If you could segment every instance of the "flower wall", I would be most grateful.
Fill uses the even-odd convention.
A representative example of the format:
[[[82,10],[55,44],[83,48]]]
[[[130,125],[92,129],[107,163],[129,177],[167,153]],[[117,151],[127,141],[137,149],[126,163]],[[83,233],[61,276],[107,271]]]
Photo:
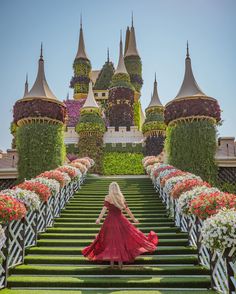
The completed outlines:
[[[223,251],[236,245],[236,195],[220,191],[220,190],[203,181],[200,177],[188,172],[180,170],[171,165],[163,164],[161,158],[153,157],[150,156],[143,159],[143,164],[147,173],[148,173],[154,184],[156,186],[163,192],[176,201],[179,213],[186,217],[190,216],[194,216],[199,219],[203,220],[203,225],[201,230],[202,234],[202,242],[211,250],[218,250]]]
[[[79,59],[75,59],[73,66],[74,71],[74,75],[71,80],[70,83],[70,87],[73,88],[74,88],[74,94],[81,93],[88,93],[88,88],[90,80],[90,77],[89,77],[91,70],[91,64],[89,60],[82,58],[77,58]]]

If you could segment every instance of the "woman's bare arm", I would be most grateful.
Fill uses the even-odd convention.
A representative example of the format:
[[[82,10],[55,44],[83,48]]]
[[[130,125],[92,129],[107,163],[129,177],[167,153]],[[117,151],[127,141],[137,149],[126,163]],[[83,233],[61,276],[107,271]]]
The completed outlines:
[[[105,207],[104,205],[101,211],[97,220],[96,219],[96,224],[99,224],[105,213],[107,209],[106,205]]]
[[[140,222],[136,219],[131,211],[128,206],[125,208],[125,210],[130,217],[133,221],[134,223],[138,223]]]

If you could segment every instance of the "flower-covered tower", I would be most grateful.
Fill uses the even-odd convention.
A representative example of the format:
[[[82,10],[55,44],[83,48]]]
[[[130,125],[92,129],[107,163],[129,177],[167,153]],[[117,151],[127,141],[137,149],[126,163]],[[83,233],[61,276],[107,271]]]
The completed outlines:
[[[14,106],[13,114],[14,118],[13,122],[16,126],[16,145],[19,156],[18,166],[19,178],[21,179],[34,177],[43,171],[52,169],[62,164],[65,158],[65,149],[63,137],[64,127],[66,116],[66,108],[63,102],[58,101],[56,97],[50,89],[47,83],[44,70],[44,63],[42,45],[41,46],[41,52],[39,60],[37,78],[29,93],[26,85],[25,94],[23,98],[17,101]]]
[[[169,163],[183,170],[189,171],[202,177],[204,180],[213,181],[216,175],[215,157],[216,147],[216,126],[221,120],[221,113],[219,105],[216,99],[208,96],[201,90],[196,81],[192,72],[191,61],[189,53],[188,43],[187,46],[187,53],[185,61],[185,73],[182,85],[176,97],[166,105],[164,114],[166,124],[168,125],[166,135],[166,147]]]
[[[117,128],[121,126],[125,126],[129,128],[134,125],[134,88],[130,82],[130,78],[125,66],[123,54],[123,50],[122,37],[120,39],[120,47],[119,60],[118,65],[114,74],[112,80],[111,84],[109,88],[108,104],[109,114],[108,113],[109,119],[109,125]]]
[[[134,123],[138,128],[139,130],[141,127],[141,106],[140,101],[141,89],[143,84],[142,73],[142,64],[141,59],[139,55],[136,42],[135,29],[133,23],[133,16],[132,14],[132,19],[131,28],[127,27],[126,35],[125,52],[125,65],[130,77],[130,80],[135,89],[134,100]]]
[[[70,83],[70,87],[74,89],[74,99],[82,99],[87,97],[90,79],[91,68],[91,64],[86,52],[85,47],[84,38],[83,33],[82,20],[81,18],[80,29],[80,33],[79,40],[78,49],[73,65],[74,72],[74,76],[72,78]]]
[[[166,126],[164,122],[164,108],[159,98],[157,87],[156,74],[155,76],[154,87],[153,94],[151,98],[151,101],[145,111],[146,113],[146,118],[142,128],[143,133],[146,139],[145,140],[146,144],[145,149],[145,154],[148,155],[154,155],[156,156],[160,154],[163,150],[164,145],[165,133]]]
[[[84,157],[82,156],[87,156],[94,159],[96,164],[93,169],[94,172],[101,173],[102,168],[103,148],[103,137],[105,130],[105,125],[104,121],[101,116],[101,111],[94,97],[93,90],[92,81],[89,84],[89,90],[87,98],[84,105],[81,109],[79,122],[76,127],[76,130],[79,135],[79,141],[78,146],[79,152],[79,156]]]

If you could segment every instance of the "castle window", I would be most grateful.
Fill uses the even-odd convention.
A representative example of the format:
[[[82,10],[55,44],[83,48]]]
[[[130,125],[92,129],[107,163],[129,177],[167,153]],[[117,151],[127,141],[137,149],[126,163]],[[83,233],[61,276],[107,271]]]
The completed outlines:
[[[94,96],[97,97],[98,97],[98,93],[94,93]]]
[[[106,93],[102,93],[102,97],[105,97],[106,95]]]
[[[122,147],[125,148],[126,147],[126,143],[122,143]]]
[[[112,143],[112,146],[113,148],[116,147],[116,143]]]

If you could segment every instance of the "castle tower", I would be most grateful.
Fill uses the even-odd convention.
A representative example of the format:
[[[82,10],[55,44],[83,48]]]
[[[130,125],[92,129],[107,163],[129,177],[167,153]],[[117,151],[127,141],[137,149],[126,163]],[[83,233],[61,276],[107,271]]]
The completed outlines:
[[[113,126],[117,128],[121,126],[125,126],[129,128],[134,125],[134,107],[133,109],[134,101],[134,88],[130,82],[130,78],[125,66],[123,54],[123,49],[122,38],[120,38],[120,47],[119,60],[118,65],[114,74],[112,80],[109,90],[108,103],[109,118],[109,122],[110,126]]]
[[[166,126],[164,122],[164,108],[161,102],[160,101],[157,89],[157,87],[156,74],[155,76],[154,87],[153,92],[150,103],[149,104],[145,111],[146,113],[146,118],[142,128],[143,133],[146,139],[145,140],[146,144],[145,149],[145,154],[148,155],[154,155],[156,156],[160,154],[163,150],[164,145],[165,133]]]
[[[187,52],[185,62],[185,75],[180,89],[176,97],[166,105],[164,114],[166,124],[168,125],[167,130],[166,147],[169,163],[180,169],[194,173],[200,176],[205,180],[211,182],[215,180],[216,172],[215,159],[214,159],[216,148],[216,125],[221,120],[220,113],[221,113],[220,108],[216,99],[208,96],[201,90],[196,81],[193,74],[189,52],[189,48],[187,43]]]
[[[78,99],[85,98],[87,97],[89,84],[90,80],[91,64],[86,52],[85,47],[84,38],[83,33],[82,20],[81,18],[80,27],[80,32],[78,48],[76,56],[73,65],[74,75],[71,80],[70,85],[70,87],[74,89],[74,99]]]
[[[44,64],[42,44],[38,66],[38,73],[34,85],[28,93],[26,86],[24,97],[15,103],[13,113],[14,118],[13,122],[16,127],[16,145],[19,156],[18,167],[19,177],[20,179],[31,178],[36,176],[43,171],[55,168],[63,163],[65,152],[64,148],[63,131],[66,115],[66,108],[64,104],[58,100],[49,87],[45,75],[44,68]]]
[[[101,173],[102,169],[103,147],[103,137],[105,130],[105,124],[101,116],[101,111],[94,97],[92,83],[91,81],[89,84],[89,90],[87,98],[82,108],[81,107],[80,117],[79,121],[76,127],[76,130],[79,135],[79,141],[78,146],[79,152],[79,156],[83,157],[84,156],[88,156],[94,159],[96,163],[92,170],[97,173]]]
[[[129,74],[130,78],[130,80],[135,89],[134,100],[134,125],[138,127],[138,129],[141,129],[141,107],[140,100],[141,90],[143,82],[142,75],[142,64],[141,59],[139,55],[136,42],[135,29],[133,23],[133,14],[132,17],[131,28],[128,27],[126,32],[125,61],[126,68]]]
[[[140,93],[142,86],[143,82],[142,77],[142,64],[141,59],[139,55],[136,43],[135,29],[133,23],[133,15],[132,18],[131,29],[127,28],[126,37],[126,44],[128,44],[127,48],[125,52],[125,65],[128,72],[130,76],[130,80],[135,89],[137,93],[137,95],[139,99],[138,93]]]

